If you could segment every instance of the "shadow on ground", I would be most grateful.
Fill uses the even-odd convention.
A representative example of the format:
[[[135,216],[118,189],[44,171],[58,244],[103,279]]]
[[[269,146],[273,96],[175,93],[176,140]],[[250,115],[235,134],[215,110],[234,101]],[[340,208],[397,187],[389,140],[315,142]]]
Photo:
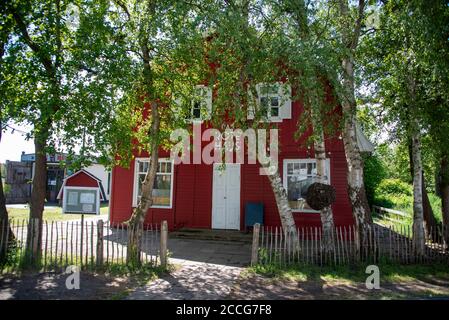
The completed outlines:
[[[127,290],[129,284],[127,280],[123,279],[109,277],[102,275],[96,275],[84,272],[80,274],[80,290],[68,290],[66,286],[66,281],[68,274],[48,272],[45,273],[24,273],[20,275],[4,275],[0,276],[0,300],[18,299],[23,300],[94,300],[109,299],[122,294]]]
[[[174,259],[175,263],[179,260],[184,260],[229,266],[249,266],[251,257],[251,244],[245,242],[231,241],[202,240],[192,239],[171,238],[169,233],[167,246],[169,253],[169,258]],[[145,231],[141,248],[144,253],[150,255],[156,255],[159,249],[159,235],[154,233],[154,231]],[[108,235],[104,236],[104,240],[112,242],[114,246],[117,244],[126,249],[127,239],[127,230],[111,228]]]

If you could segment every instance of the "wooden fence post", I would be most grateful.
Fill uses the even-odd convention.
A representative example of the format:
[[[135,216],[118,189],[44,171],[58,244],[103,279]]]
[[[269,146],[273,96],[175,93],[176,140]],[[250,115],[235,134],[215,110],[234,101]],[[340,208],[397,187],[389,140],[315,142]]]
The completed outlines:
[[[161,224],[160,243],[160,259],[162,269],[167,267],[167,247],[168,231],[168,227],[167,222],[165,219]]]
[[[97,234],[96,253],[96,263],[97,267],[101,267],[103,264],[103,229],[104,223],[103,225],[103,220],[99,220],[97,224]]]
[[[253,235],[252,248],[251,261],[251,265],[256,265],[258,262],[258,256],[259,242],[260,224],[258,223],[256,223],[253,228]]]
[[[34,222],[32,226],[33,230],[32,231],[32,236],[33,240],[32,245],[32,258],[33,264],[39,259],[40,249],[40,244],[39,240],[40,234],[39,236],[40,230],[40,221],[38,218],[34,218],[33,221]]]

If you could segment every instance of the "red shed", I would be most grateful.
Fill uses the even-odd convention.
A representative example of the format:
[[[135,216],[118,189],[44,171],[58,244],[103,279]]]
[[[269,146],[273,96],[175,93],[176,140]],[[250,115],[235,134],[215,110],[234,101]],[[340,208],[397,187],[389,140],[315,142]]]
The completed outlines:
[[[63,193],[64,187],[68,186],[73,187],[98,187],[100,191],[100,201],[106,201],[107,199],[101,180],[93,175],[87,171],[82,169],[65,178],[58,194],[57,199],[63,201]]]

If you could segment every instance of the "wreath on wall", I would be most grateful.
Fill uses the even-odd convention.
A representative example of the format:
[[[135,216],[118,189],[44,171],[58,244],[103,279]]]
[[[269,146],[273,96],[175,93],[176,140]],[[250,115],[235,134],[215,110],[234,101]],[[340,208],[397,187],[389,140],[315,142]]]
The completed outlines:
[[[306,199],[307,204],[314,210],[321,210],[329,206],[336,201],[336,193],[335,188],[330,185],[316,182],[311,184],[307,190]]]

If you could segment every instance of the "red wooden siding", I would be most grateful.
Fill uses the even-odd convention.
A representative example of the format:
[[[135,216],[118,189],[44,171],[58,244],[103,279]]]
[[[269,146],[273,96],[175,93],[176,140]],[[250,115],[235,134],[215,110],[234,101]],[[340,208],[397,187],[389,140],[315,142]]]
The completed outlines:
[[[71,186],[78,187],[76,186],[83,187],[98,187],[98,181],[83,172],[80,172],[80,173],[72,177],[67,180],[65,185],[67,186]]]
[[[181,164],[174,166],[172,209],[153,208],[149,210],[146,221],[158,223],[167,219],[170,230],[184,227],[197,228],[211,228],[212,202],[213,165],[199,164]],[[264,203],[265,225],[272,226],[280,226],[280,221],[274,196],[268,178],[259,174],[259,165],[241,164],[241,230],[244,226],[244,207],[246,202],[260,202]],[[337,138],[328,138],[326,142],[326,148],[330,162],[330,177],[331,183],[336,189],[337,199],[333,206],[335,223],[339,226],[353,224],[352,213],[347,193],[346,168],[346,162],[342,140]],[[110,206],[111,222],[122,222],[128,219],[132,212],[132,203],[134,176],[134,160],[129,169],[114,167],[113,172]],[[297,102],[292,102],[292,119],[286,120],[278,124],[280,149],[279,160],[279,167],[281,178],[283,177],[283,160],[313,157],[313,149],[308,150],[300,146],[305,136],[298,141],[295,140],[294,135],[302,108],[301,104]],[[295,213],[294,218],[298,226],[314,226],[318,227],[321,225],[319,213]],[[168,151],[160,151],[160,157],[169,157]],[[137,155],[142,158],[148,155]],[[203,146],[209,143],[203,142]]]

